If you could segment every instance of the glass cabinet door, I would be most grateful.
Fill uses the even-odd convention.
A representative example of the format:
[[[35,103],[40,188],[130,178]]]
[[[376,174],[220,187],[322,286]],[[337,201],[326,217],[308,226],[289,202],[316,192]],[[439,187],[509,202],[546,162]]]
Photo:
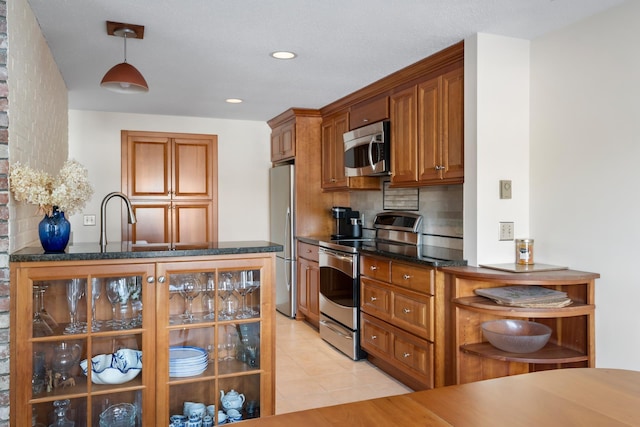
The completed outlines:
[[[164,264],[158,268],[158,276],[164,278],[165,283],[158,290],[158,323],[164,325],[161,332],[168,345],[162,357],[158,356],[159,381],[168,383],[167,396],[158,396],[158,408],[168,408],[166,422],[160,417],[157,425],[168,425],[176,420],[189,420],[199,422],[204,426],[221,424],[259,416],[262,384],[263,380],[260,360],[262,329],[262,303],[261,276],[264,270],[264,259],[196,263]]]
[[[154,306],[153,264],[116,267],[99,266],[62,267],[23,269],[30,285],[18,294],[18,307],[24,307],[24,312],[29,313],[27,322],[18,322],[26,341],[19,340],[16,355],[30,367],[31,387],[22,387],[27,408],[15,408],[17,425],[56,426],[75,427],[113,425],[109,417],[114,412],[127,415],[131,426],[141,426],[145,401],[151,398],[154,364],[153,339],[147,331],[154,322],[154,311],[145,309]],[[150,357],[142,357],[148,349]],[[148,373],[142,370],[143,361]]]

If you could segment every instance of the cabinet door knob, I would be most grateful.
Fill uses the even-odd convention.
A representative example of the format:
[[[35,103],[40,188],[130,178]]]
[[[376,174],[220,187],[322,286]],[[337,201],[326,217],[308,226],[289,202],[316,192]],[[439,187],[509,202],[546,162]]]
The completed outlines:
[[[403,276],[404,281],[405,280],[407,280],[411,278],[411,275],[405,274]]]
[[[405,353],[407,352],[403,353],[403,357],[406,358],[410,357],[412,355],[409,353]]]
[[[155,277],[153,276],[148,276],[147,279],[147,283],[149,283],[150,284],[155,282]]]
[[[437,165],[436,167],[435,165],[435,170],[437,171],[446,169],[445,168],[445,167],[441,165]]]
[[[372,335],[371,338],[371,340],[376,340],[377,338],[377,336],[376,335]]]
[[[370,300],[373,302],[377,300],[377,297],[372,296],[371,298],[370,296]]]
[[[165,283],[166,280],[164,276],[160,276],[158,279],[158,282],[161,283]]]
[[[377,270],[377,266],[373,265],[371,265],[370,268],[371,271],[373,271]]]
[[[403,308],[403,313],[406,314],[410,313],[412,311],[408,308]]]

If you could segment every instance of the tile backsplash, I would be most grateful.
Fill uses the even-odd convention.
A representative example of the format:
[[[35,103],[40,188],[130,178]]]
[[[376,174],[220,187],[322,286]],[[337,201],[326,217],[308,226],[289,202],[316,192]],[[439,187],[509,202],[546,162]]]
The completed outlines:
[[[423,187],[418,188],[418,213],[423,216],[423,222],[422,231],[424,244],[462,250],[463,242],[463,185],[450,185]],[[364,214],[364,225],[365,237],[373,237],[373,221],[376,214],[385,210],[385,191],[363,191],[350,193],[351,209],[360,211],[361,215]],[[407,206],[413,208],[413,198],[411,203]],[[415,209],[406,209],[415,213]]]

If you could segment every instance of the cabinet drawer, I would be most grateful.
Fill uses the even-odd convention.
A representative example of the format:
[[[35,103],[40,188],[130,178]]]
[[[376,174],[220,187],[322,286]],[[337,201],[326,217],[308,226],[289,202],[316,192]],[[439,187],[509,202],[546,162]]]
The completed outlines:
[[[365,312],[387,319],[391,317],[390,303],[391,299],[391,292],[383,286],[378,285],[372,280],[363,277],[361,280],[361,307]]]
[[[389,353],[391,337],[391,333],[388,331],[369,321],[363,317],[362,321],[361,344],[364,349],[371,352],[374,349],[386,354]]]
[[[396,285],[421,292],[432,294],[434,294],[434,279],[435,269],[427,267],[422,267],[414,265],[393,262],[391,269],[391,282]]]
[[[391,270],[390,265],[390,261],[370,257],[366,256],[361,256],[361,274],[365,276],[380,280],[390,282],[390,272]]]
[[[350,130],[390,118],[389,117],[389,96],[376,99],[363,101],[351,107],[350,112],[349,126]]]
[[[319,247],[314,245],[302,242],[298,242],[297,247],[298,253],[296,254],[300,257],[313,261],[318,262],[319,260],[318,255],[318,251]]]
[[[433,341],[434,332],[433,329],[433,303],[434,297],[415,294],[411,295],[398,292],[393,293],[392,323],[423,338]]]
[[[399,362],[409,368],[427,377],[428,382],[432,383],[432,371],[433,349],[433,344],[428,342],[415,339],[408,339],[396,335],[393,339],[394,358]]]

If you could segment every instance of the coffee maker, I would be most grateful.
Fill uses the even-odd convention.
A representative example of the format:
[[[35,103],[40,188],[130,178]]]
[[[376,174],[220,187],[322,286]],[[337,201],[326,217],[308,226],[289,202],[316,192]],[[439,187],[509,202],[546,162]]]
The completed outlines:
[[[335,220],[335,233],[331,235],[331,240],[336,240],[352,238],[361,238],[361,228],[360,215],[359,211],[354,211],[348,207],[334,206],[331,210],[332,216]]]

